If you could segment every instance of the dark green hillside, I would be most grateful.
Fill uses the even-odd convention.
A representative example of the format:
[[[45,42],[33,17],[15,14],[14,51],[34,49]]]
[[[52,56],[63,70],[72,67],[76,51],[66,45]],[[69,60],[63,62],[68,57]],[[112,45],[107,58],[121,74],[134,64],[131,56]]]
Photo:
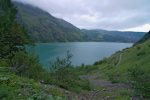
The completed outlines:
[[[18,11],[17,20],[23,24],[27,29],[29,33],[30,36],[35,40],[41,42],[49,42],[60,41],[58,42],[65,41],[82,41],[82,37],[80,29],[79,29],[71,24],[67,22],[62,19],[56,18],[51,15],[48,13],[36,7],[34,7],[30,5],[20,3],[16,2],[14,2],[15,6],[16,6]]]
[[[115,42],[130,42],[134,43],[141,39],[145,34],[144,32],[128,32],[114,31],[99,30],[87,30],[83,29],[82,32],[86,34],[86,38],[88,42],[89,40],[94,41],[100,41]]]

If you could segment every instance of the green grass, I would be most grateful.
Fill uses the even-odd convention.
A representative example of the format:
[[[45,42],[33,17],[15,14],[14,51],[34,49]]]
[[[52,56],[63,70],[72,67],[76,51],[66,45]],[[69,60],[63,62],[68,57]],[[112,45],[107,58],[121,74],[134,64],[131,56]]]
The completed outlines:
[[[67,90],[65,91],[69,90],[70,92],[74,92],[78,93],[91,90],[91,88],[89,83],[87,80],[83,80],[79,77],[81,74],[77,72],[76,73],[76,68],[72,67],[67,68],[66,66],[65,69],[60,67],[61,69],[59,70],[55,73],[48,72],[42,69],[41,66],[38,65],[37,59],[24,53],[18,53],[11,61],[15,64],[15,62],[21,62],[21,65],[15,65],[16,66],[20,69],[19,67],[25,64],[26,66],[27,69],[20,70],[19,73],[21,74],[15,73],[18,72],[17,67],[15,71],[11,69],[15,67],[10,67],[10,64],[8,64],[9,60],[0,59],[0,95],[0,99],[5,100],[12,98],[12,100],[20,99],[24,100],[31,99],[36,99],[41,100],[49,98],[56,98],[56,100],[57,100],[57,96],[59,98],[64,98],[65,100],[65,96],[64,91]],[[25,73],[24,75],[24,72],[28,72],[29,70],[29,73]],[[33,77],[29,77],[30,74]],[[28,69],[27,67],[28,65],[29,67]]]
[[[102,72],[106,74],[111,73],[111,74],[115,73],[118,80],[119,81],[126,81],[126,73],[131,67],[138,66],[144,68],[146,70],[150,70],[150,60],[149,62],[150,56],[150,40],[149,40],[147,41],[142,44],[140,44],[131,48],[127,49],[126,49],[121,52],[118,52],[114,54],[110,57],[103,60],[104,61],[97,62],[97,64],[93,66],[96,67],[97,67],[100,69],[96,72]],[[118,60],[119,56],[122,53],[122,60],[121,60],[119,65],[116,67],[115,65]],[[116,75],[118,74],[119,76]]]
[[[58,89],[53,87],[49,87],[48,85],[44,85],[40,83],[30,79],[26,78],[20,77],[10,72],[6,71],[4,71],[0,69],[0,99],[3,100],[29,100],[27,99],[32,100],[41,100],[51,98],[57,98],[55,97],[65,98],[64,94],[59,90]],[[4,67],[3,67],[4,69],[6,68]],[[56,99],[51,99],[54,100]]]
[[[98,70],[95,70],[90,73],[94,72],[97,73],[101,75],[103,75],[104,78],[113,82],[114,83],[122,82],[127,84],[136,85],[135,87],[132,87],[132,89],[136,89],[136,95],[143,95],[144,98],[149,98],[150,94],[149,89],[150,89],[150,85],[147,84],[150,84],[149,80],[150,76],[150,39],[147,39],[146,41],[139,44],[134,45],[132,48],[128,48],[123,50],[124,51],[118,52],[114,54],[110,57],[103,60],[104,61],[97,62],[92,66],[98,68]],[[118,61],[119,61],[119,56],[122,55],[122,58],[118,66],[116,66]],[[119,99],[119,98],[116,100],[127,100],[125,99]]]

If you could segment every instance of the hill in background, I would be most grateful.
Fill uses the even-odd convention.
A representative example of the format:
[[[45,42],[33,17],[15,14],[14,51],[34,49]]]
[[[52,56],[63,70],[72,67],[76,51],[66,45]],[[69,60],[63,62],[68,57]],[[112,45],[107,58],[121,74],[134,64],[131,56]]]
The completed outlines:
[[[144,32],[130,32],[116,31],[99,30],[98,29],[96,30],[89,30],[83,29],[82,32],[83,32],[87,35],[86,39],[88,40],[86,41],[102,41],[106,42],[104,41],[111,42],[129,42],[133,43],[136,42],[142,38],[145,34]]]
[[[80,29],[68,22],[64,20],[53,16],[47,12],[42,10],[39,8],[31,6],[31,5],[19,3],[20,2],[14,2],[14,3],[17,8],[18,12],[17,19],[19,23],[23,24],[24,27],[28,30],[29,36],[33,39],[38,42],[73,42],[77,41],[79,42],[84,41],[109,42],[136,42],[140,39],[146,34],[142,32],[125,32],[115,31],[97,30],[92,30]]]

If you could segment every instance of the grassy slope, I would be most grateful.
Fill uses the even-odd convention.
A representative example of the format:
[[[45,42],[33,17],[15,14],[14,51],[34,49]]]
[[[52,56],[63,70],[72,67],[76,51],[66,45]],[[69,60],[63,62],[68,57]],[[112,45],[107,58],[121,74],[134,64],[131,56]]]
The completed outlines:
[[[113,55],[109,58],[103,60],[96,65],[92,67],[79,68],[79,70],[76,69],[76,71],[78,71],[78,74],[83,74],[87,73],[91,75],[92,75],[91,70],[92,70],[94,74],[97,73],[99,74],[100,78],[109,78],[106,76],[114,76],[116,82],[117,81],[122,82],[126,82],[127,78],[128,69],[132,68],[133,67],[142,67],[148,71],[150,72],[150,64],[149,60],[150,56],[150,39],[147,39],[146,41],[131,48],[126,49],[120,52],[118,52]],[[0,98],[5,97],[7,97],[6,100],[11,98],[11,100],[22,99],[22,100],[38,98],[41,100],[47,98],[54,98],[50,96],[52,95],[57,97],[55,98],[59,98],[64,96],[64,94],[55,88],[53,88],[49,86],[40,84],[39,82],[25,78],[20,77],[15,75],[15,74],[8,72],[7,68],[5,66],[4,68],[2,64],[0,66]],[[105,96],[107,97],[107,90]],[[120,54],[121,56],[121,61],[120,58]],[[121,100],[123,99],[119,99],[117,100]],[[120,62],[119,64],[117,63]],[[98,68],[99,70],[96,69]],[[81,71],[84,70],[83,72]]]
[[[20,77],[10,72],[9,72],[7,67],[2,67],[2,64],[0,67],[0,99],[3,100],[36,100],[34,99],[39,100],[49,100],[47,99],[53,100],[57,100],[59,98],[61,100],[65,100],[65,96],[64,96],[63,92],[61,92],[58,88],[42,84],[33,80],[26,78]]]
[[[130,48],[125,49],[122,51],[117,52],[110,57],[103,60],[95,63],[95,65],[87,67],[82,67],[77,70],[80,74],[86,75],[86,77],[94,77],[96,78],[92,79],[89,80],[94,82],[94,85],[96,81],[99,82],[99,85],[95,87],[97,91],[101,91],[103,92],[98,93],[96,97],[103,97],[107,100],[106,98],[108,97],[113,98],[114,96],[114,99],[112,100],[130,100],[131,97],[134,96],[132,89],[127,89],[129,88],[128,85],[129,80],[131,81],[128,75],[129,75],[129,70],[133,68],[138,69],[138,68],[142,68],[143,71],[147,73],[150,73],[150,37],[149,35],[145,35],[145,36],[142,40],[132,47]],[[107,86],[99,89],[99,87],[103,86],[104,84],[101,85],[101,81],[103,81],[104,79],[106,83],[109,83],[110,81],[115,84],[114,85],[114,86],[121,83],[122,85],[122,83],[128,87],[122,87],[122,89],[119,88],[119,86],[113,89],[112,90],[113,86],[112,84],[112,88],[106,85]],[[103,96],[104,93],[110,95]],[[117,95],[113,94],[116,93],[117,93]],[[141,78],[143,78],[142,75]],[[102,90],[106,90],[104,91]]]
[[[146,39],[145,41],[136,45],[131,48],[124,49],[123,51],[120,51],[114,54],[110,57],[105,59],[102,61],[99,62],[94,66],[99,68],[99,70],[95,72],[101,72],[101,74],[105,74],[104,76],[108,76],[116,78],[113,80],[112,78],[112,81],[117,81],[126,82],[127,77],[128,79],[127,72],[128,74],[128,69],[132,68],[133,67],[140,67],[144,69],[145,70],[150,71],[150,60],[149,62],[150,56],[150,39]],[[121,59],[120,57],[121,55]],[[119,61],[119,65],[118,63]],[[106,78],[108,77],[104,77]]]

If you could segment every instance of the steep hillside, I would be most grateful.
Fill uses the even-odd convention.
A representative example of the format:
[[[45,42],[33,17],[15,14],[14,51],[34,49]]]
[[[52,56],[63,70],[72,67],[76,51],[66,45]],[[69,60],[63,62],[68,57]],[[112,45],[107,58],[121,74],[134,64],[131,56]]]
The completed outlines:
[[[30,5],[20,3],[16,2],[14,2],[15,6],[16,6],[18,11],[17,20],[22,23],[29,32],[29,35],[35,40],[41,42],[61,41],[82,41],[82,37],[80,29],[79,29],[71,24],[67,22],[62,19],[56,18],[51,15],[48,13],[36,7],[34,7]]]
[[[84,29],[82,30],[84,34],[85,33],[87,37],[86,36],[87,41],[91,40],[92,41],[101,41],[116,42],[121,42],[119,41],[124,42],[136,42],[142,38],[145,34],[144,32],[128,32],[114,31],[99,30],[89,30]]]
[[[116,53],[109,58],[106,59],[102,62],[97,63],[97,65],[102,66],[106,65],[108,69],[109,69],[113,68],[119,70],[117,71],[122,73],[121,74],[124,72],[126,72],[128,68],[136,67],[136,66],[150,69],[150,61],[149,63],[150,55],[150,32],[147,34],[138,42],[133,47],[125,49],[122,51],[120,51]]]
[[[110,57],[105,59],[102,61],[95,63],[95,67],[99,67],[97,68],[100,69],[95,72],[96,73],[100,74],[100,77],[104,77],[109,80],[113,82],[114,83],[119,82],[123,83],[122,82],[132,87],[130,88],[135,90],[135,92],[133,95],[139,96],[139,98],[142,98],[138,100],[146,100],[143,98],[150,98],[150,60],[150,32],[147,34],[138,42],[133,47],[125,49],[116,53]]]
[[[36,7],[31,6],[31,5],[19,3],[20,2],[14,2],[15,6],[16,6],[18,11],[17,20],[22,24],[23,24],[28,31],[30,37],[35,40],[39,42],[57,42],[78,41],[95,41],[102,42],[100,41],[109,42],[136,42],[146,33],[138,32],[124,32],[114,31],[96,30],[81,30],[78,28],[62,19],[56,18],[48,13]]]
[[[140,44],[150,39],[150,31],[149,33],[145,35],[142,39],[137,42],[136,45],[139,44]]]
[[[56,87],[48,85],[42,84],[31,79],[20,77],[14,74],[15,73],[10,73],[10,72],[8,67],[2,67],[1,62],[0,65],[0,84],[1,82],[0,87],[0,99],[3,100],[36,100],[34,99],[39,100],[55,100],[57,99],[62,100],[66,100],[65,97],[64,93],[60,91],[60,89]]]

